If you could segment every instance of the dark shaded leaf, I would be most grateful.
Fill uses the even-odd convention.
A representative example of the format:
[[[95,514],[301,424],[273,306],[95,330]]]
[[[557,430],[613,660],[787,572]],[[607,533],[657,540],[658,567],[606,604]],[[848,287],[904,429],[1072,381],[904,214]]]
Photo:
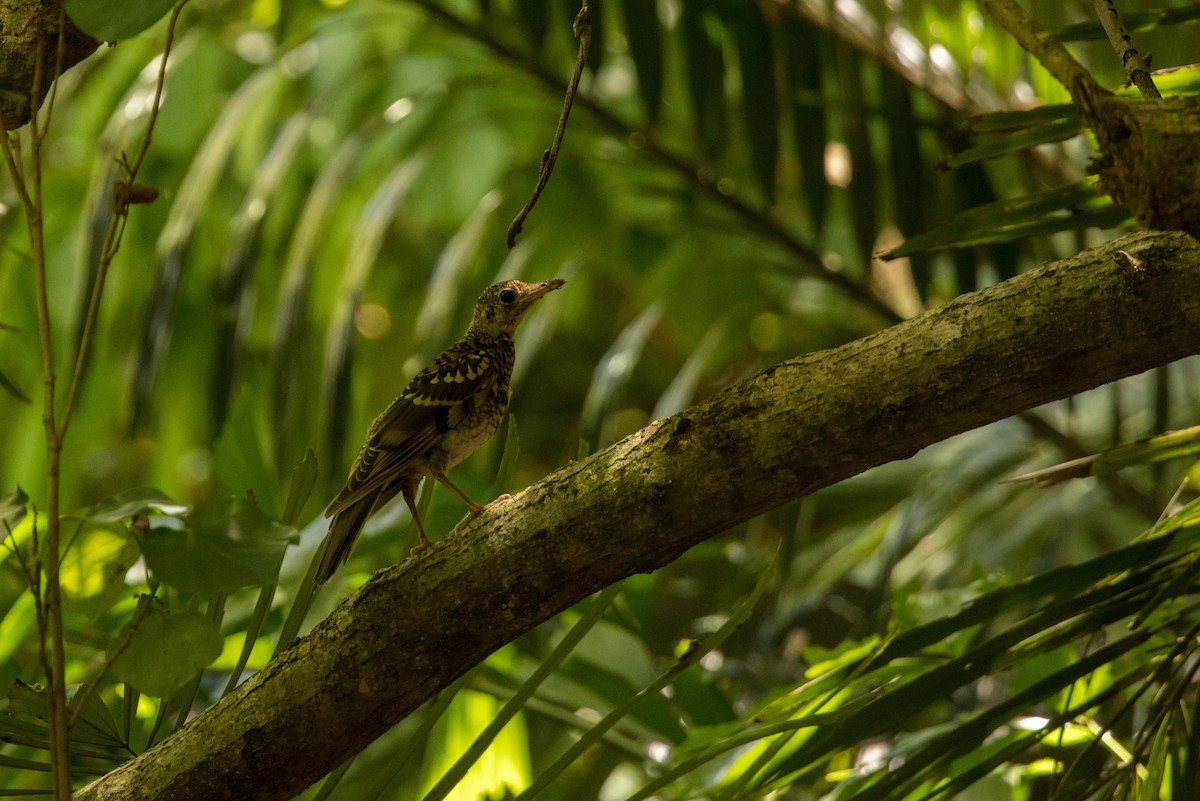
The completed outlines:
[[[953,247],[965,247],[988,243],[1006,242],[1066,230],[1088,227],[1113,228],[1129,218],[1129,211],[1115,204],[1087,181],[1027,196],[1001,201],[964,211],[949,221],[929,231],[910,238],[897,248],[882,254],[882,258],[894,258],[920,252]]]
[[[68,706],[74,714],[82,700],[83,706],[72,729],[72,735],[89,737],[92,743],[108,745],[115,748],[124,748],[128,745],[121,736],[117,724],[110,711],[97,692],[92,691],[92,685],[84,684],[73,689],[68,699]]]
[[[329,321],[320,383],[322,408],[325,414],[320,444],[335,462],[345,445],[347,421],[352,418],[350,404],[350,377],[357,334],[355,316],[387,229],[413,182],[424,168],[425,159],[417,157],[402,162],[384,179],[363,208],[341,278],[335,307]]]
[[[15,491],[0,498],[0,539],[17,526],[24,518],[27,513],[28,496],[18,487]]]
[[[254,276],[259,257],[263,229],[267,216],[264,211],[277,196],[284,180],[295,172],[295,160],[311,122],[309,115],[302,113],[293,116],[284,124],[256,173],[232,224],[233,232],[217,279],[213,312],[216,328],[212,377],[209,383],[212,430],[221,430],[239,387],[239,368],[246,357],[245,342],[253,316],[255,293]]]
[[[687,86],[693,114],[693,129],[705,155],[710,158],[718,157],[724,149],[726,141],[727,117],[725,89],[725,66],[722,48],[709,32],[705,19],[704,4],[696,0],[689,0],[682,5],[680,23],[687,69]]]
[[[1009,132],[992,137],[969,148],[954,154],[944,160],[940,166],[944,168],[956,168],[963,165],[1027,149],[1036,145],[1065,140],[1082,133],[1083,128],[1080,119],[1063,119],[1017,132]]]
[[[0,371],[0,387],[6,391],[17,400],[26,404],[32,404],[31,400],[15,382],[11,379],[2,371]]]
[[[824,95],[820,37],[815,29],[794,18],[785,25],[784,50],[788,89],[791,100],[796,151],[800,164],[802,189],[807,209],[816,231],[821,231],[824,223],[829,193],[829,187],[825,175],[825,152],[828,141],[826,105]]]
[[[135,365],[129,425],[134,432],[147,427],[154,387],[171,339],[175,307],[181,288],[195,231],[226,171],[226,165],[241,128],[255,104],[268,102],[268,97],[286,77],[282,71],[264,68],[246,81],[226,104],[191,163],[170,211],[158,243],[158,263],[146,308]]]
[[[749,140],[752,166],[760,188],[769,200],[774,196],[776,167],[778,156],[780,119],[778,105],[773,42],[771,30],[757,4],[738,4],[739,13],[731,20],[731,26],[736,38],[742,85],[742,112]]]
[[[109,654],[113,659],[111,671],[116,678],[131,685],[144,694],[162,698],[195,676],[197,672],[213,662],[221,653],[223,641],[216,624],[198,612],[187,612],[171,615],[147,597],[138,601],[148,607],[142,618],[124,629]]]
[[[840,42],[836,45],[840,99],[843,104],[842,133],[850,153],[852,168],[852,175],[848,188],[851,204],[851,219],[855,236],[864,264],[869,262],[878,230],[878,185],[875,157],[872,150],[869,129],[871,121],[868,115],[869,101],[864,90],[863,59],[856,51],[846,44]]]
[[[895,219],[900,231],[908,237],[928,226],[927,212],[932,202],[927,192],[930,185],[927,178],[929,170],[925,164],[919,138],[919,123],[914,113],[909,85],[892,70],[884,70],[882,75],[884,106],[886,113],[890,153],[891,181]],[[919,297],[927,300],[930,280],[929,261],[920,254],[914,254],[910,261],[912,275]]]
[[[1018,111],[1002,111],[985,114],[970,118],[962,130],[969,134],[982,134],[1020,131],[1070,120],[1080,121],[1081,117],[1077,107],[1072,104],[1056,104]]]
[[[1200,19],[1200,4],[1150,11],[1122,11],[1121,20],[1128,31],[1147,31],[1162,27]],[[1091,20],[1064,26],[1057,35],[1058,40],[1066,42],[1075,41],[1102,40],[1106,38],[1106,34],[1099,21]]]
[[[625,29],[630,51],[638,76],[638,89],[648,117],[652,124],[657,121],[661,104],[663,79],[662,70],[662,28],[655,3],[644,0],[620,0],[625,22]]]
[[[64,7],[72,22],[79,28],[100,41],[115,42],[135,36],[148,28],[165,15],[174,6],[174,0],[141,0],[131,3],[127,0],[65,0]]]
[[[41,750],[49,750],[48,736],[49,702],[45,688],[40,685],[30,685],[18,679],[11,684],[8,691],[5,708],[0,714],[0,740]],[[109,749],[124,750],[125,744],[118,735],[111,717],[101,701],[92,693],[88,693],[91,698],[86,699],[84,710],[69,735],[73,756],[86,756],[110,759],[115,758]],[[88,684],[69,688],[68,707],[74,710]]]
[[[310,447],[301,462],[293,469],[288,494],[280,521],[285,525],[295,525],[310,495],[318,477],[318,469],[317,460],[314,452]]]
[[[549,23],[549,0],[516,0],[515,5],[516,16],[528,41],[534,49],[539,49],[544,45]]]
[[[184,528],[161,526],[152,527],[144,539],[143,550],[149,569],[163,582],[185,592],[215,592],[275,582],[283,555],[288,545],[298,540],[295,529],[273,521],[249,501],[236,497],[213,501],[199,508]]]
[[[252,490],[260,507],[270,515],[276,515],[278,510],[276,494],[277,480],[268,463],[262,436],[264,426],[259,419],[256,400],[248,388],[237,399],[213,450],[215,477],[230,494],[240,495]]]
[[[295,431],[312,431],[315,372],[309,365],[310,309],[317,248],[329,223],[329,217],[345,187],[346,177],[362,152],[363,140],[359,135],[347,138],[323,167],[307,196],[289,245],[272,330],[271,355],[271,426],[275,470],[282,472],[303,444],[294,442]]]

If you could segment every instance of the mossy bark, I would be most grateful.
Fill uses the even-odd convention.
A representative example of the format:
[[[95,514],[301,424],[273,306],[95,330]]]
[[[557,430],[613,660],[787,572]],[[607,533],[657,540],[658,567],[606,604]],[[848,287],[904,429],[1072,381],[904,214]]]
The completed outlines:
[[[416,557],[382,572],[338,607],[327,619],[227,697],[160,744],[77,792],[77,801],[206,801],[291,798],[369,743],[503,644],[606,585],[665,565],[694,545],[761,512],[969,429],[1200,351],[1200,244],[1184,234],[1140,232],[1062,262],[1056,262],[844,347],[786,361],[678,415],[657,422],[585,460],[564,467]]]
[[[47,95],[59,67],[64,72],[94,52],[99,44],[95,39],[79,30],[62,11],[62,0],[26,0],[22,2],[0,2],[0,120],[5,130],[14,130],[30,121],[31,99],[36,96],[39,106]],[[62,55],[60,64],[58,47],[60,27],[62,31]]]

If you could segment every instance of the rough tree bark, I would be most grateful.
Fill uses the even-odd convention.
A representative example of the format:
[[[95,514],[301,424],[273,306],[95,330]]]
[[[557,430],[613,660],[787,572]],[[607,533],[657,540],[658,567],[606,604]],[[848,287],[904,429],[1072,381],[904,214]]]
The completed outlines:
[[[781,363],[691,409],[650,426],[585,460],[568,465],[415,558],[382,572],[343,603],[324,622],[227,697],[159,745],[77,792],[77,801],[206,801],[291,798],[366,745],[500,646],[609,583],[665,565],[694,545],[768,509],[891,460],[906,458],[933,442],[1033,407],[1200,351],[1200,244],[1184,234],[1140,232],[1068,260],[1056,262],[849,345]]]

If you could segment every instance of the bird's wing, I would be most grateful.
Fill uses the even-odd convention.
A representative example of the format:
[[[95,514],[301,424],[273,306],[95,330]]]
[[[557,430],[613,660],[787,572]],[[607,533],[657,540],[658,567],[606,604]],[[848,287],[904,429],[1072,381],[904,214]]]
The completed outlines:
[[[459,425],[470,410],[473,398],[489,391],[499,375],[499,366],[491,355],[458,342],[412,379],[405,389],[374,422],[343,489],[324,512],[327,518],[395,481],[415,459],[433,448],[440,436]]]

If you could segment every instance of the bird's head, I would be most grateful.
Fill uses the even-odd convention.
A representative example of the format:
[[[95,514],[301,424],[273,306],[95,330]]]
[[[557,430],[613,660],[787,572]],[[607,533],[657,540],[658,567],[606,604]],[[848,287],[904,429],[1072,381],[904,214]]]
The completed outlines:
[[[523,317],[536,301],[548,293],[567,283],[561,279],[554,279],[537,283],[530,283],[514,279],[492,285],[483,291],[477,302],[470,328],[474,331],[491,335],[505,334],[512,336]]]

